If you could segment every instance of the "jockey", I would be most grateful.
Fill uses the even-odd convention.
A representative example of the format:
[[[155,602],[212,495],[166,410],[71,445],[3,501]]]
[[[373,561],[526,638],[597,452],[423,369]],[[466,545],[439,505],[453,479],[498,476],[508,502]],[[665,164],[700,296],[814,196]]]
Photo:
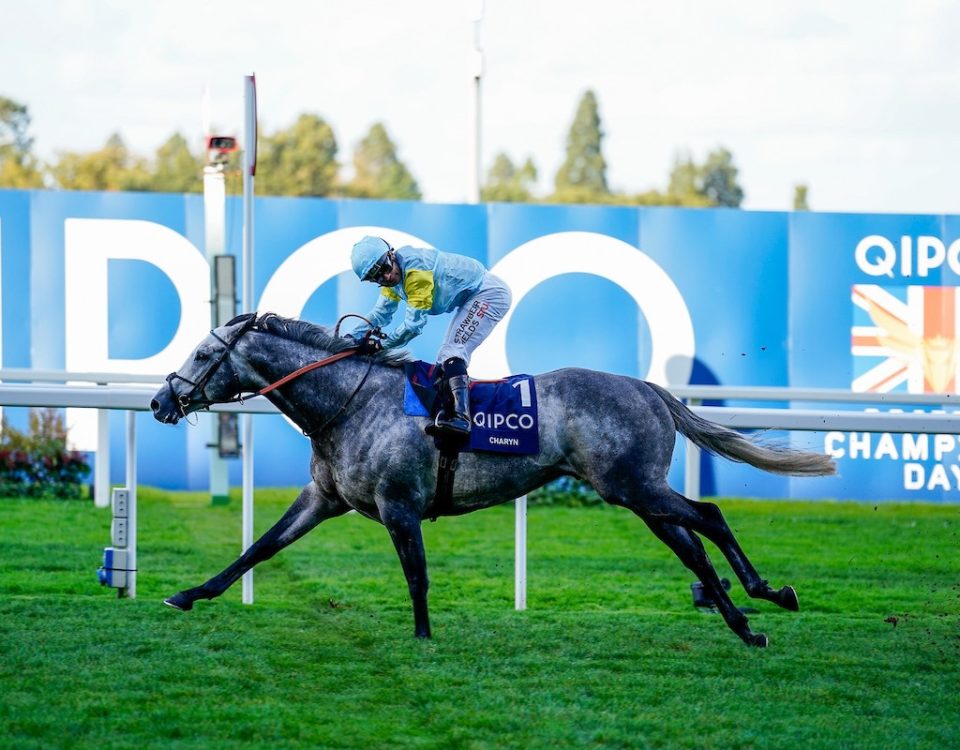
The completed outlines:
[[[510,308],[512,293],[502,280],[488,272],[480,262],[466,256],[429,249],[406,246],[394,249],[383,238],[367,236],[353,246],[351,256],[353,270],[362,281],[371,281],[381,286],[381,293],[368,317],[372,326],[362,325],[350,334],[356,339],[362,339],[369,330],[387,325],[392,319],[400,301],[407,303],[404,319],[382,342],[384,349],[402,346],[421,333],[429,315],[454,313],[436,358],[443,376],[443,408],[437,417],[436,426],[441,433],[456,437],[469,436],[471,422],[468,393],[469,381],[467,369],[472,352],[489,334]]]

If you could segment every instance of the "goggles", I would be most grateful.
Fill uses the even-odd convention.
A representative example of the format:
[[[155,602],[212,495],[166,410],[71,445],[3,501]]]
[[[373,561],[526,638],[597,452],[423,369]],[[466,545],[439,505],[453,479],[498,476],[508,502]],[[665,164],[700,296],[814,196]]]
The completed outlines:
[[[364,278],[365,281],[372,281],[377,282],[381,281],[383,277],[392,270],[393,261],[391,254],[392,251],[388,251],[376,262],[371,267]]]

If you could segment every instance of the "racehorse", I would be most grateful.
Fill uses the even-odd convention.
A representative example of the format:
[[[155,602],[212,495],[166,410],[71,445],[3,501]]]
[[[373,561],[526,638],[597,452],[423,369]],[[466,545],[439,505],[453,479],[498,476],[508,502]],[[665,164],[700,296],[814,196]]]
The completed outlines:
[[[396,548],[412,599],[415,637],[429,638],[428,575],[420,522],[426,517],[463,514],[509,501],[564,475],[587,481],[606,502],[633,510],[700,580],[729,627],[748,645],[766,647],[767,636],[751,631],[746,616],[730,601],[698,535],[711,540],[728,560],[748,595],[796,612],[800,606],[793,586],[772,589],[749,561],[715,503],[691,501],[669,487],[667,479],[677,431],[708,452],[773,473],[802,476],[834,474],[836,464],[827,456],[764,443],[703,419],[658,385],[629,377],[576,368],[561,369],[534,377],[539,409],[539,454],[526,456],[475,452],[461,453],[452,499],[441,507],[434,503],[439,455],[432,439],[423,432],[429,419],[404,415],[403,404],[406,352],[357,353],[355,343],[317,325],[272,314],[247,313],[210,332],[180,369],[170,374],[150,405],[156,420],[170,424],[217,403],[241,400],[248,394],[262,393],[310,438],[312,449],[310,480],[284,515],[231,565],[201,585],[168,597],[166,605],[189,611],[197,599],[215,599],[253,566],[271,557],[327,519],[353,510],[385,526]]]

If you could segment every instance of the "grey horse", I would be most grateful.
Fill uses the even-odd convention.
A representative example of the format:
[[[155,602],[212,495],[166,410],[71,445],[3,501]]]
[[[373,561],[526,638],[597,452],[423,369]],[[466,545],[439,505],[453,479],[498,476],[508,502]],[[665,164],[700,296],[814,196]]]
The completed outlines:
[[[427,604],[428,576],[420,523],[428,516],[463,514],[509,501],[564,475],[586,480],[606,502],[627,508],[640,517],[702,583],[729,627],[748,645],[764,647],[769,642],[764,634],[752,632],[744,615],[724,589],[698,535],[703,535],[719,547],[749,595],[796,612],[799,603],[793,587],[771,588],[750,562],[715,504],[693,501],[674,491],[666,482],[677,431],[707,451],[772,473],[803,476],[834,474],[835,464],[828,456],[768,445],[698,417],[663,388],[638,379],[575,368],[556,370],[534,378],[539,408],[539,455],[519,456],[475,452],[462,454],[451,502],[443,507],[433,507],[439,456],[432,439],[423,433],[428,418],[405,416],[403,407],[405,353],[385,352],[369,355],[352,352],[353,343],[320,326],[275,315],[248,313],[212,331],[157,393],[150,404],[156,420],[173,425],[192,412],[274,387],[291,372],[339,353],[343,359],[284,381],[265,395],[312,440],[311,479],[279,521],[227,568],[203,584],[168,597],[166,605],[188,611],[198,599],[215,599],[256,564],[268,559],[325,520],[353,510],[386,526],[398,554],[413,603],[415,637],[431,637]]]

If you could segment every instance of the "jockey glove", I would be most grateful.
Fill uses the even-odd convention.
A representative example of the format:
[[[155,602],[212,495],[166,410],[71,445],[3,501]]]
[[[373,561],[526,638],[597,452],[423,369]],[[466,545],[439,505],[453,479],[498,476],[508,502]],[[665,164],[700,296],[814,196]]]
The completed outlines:
[[[378,337],[379,329],[375,329],[366,333],[357,343],[358,353],[363,354],[375,354],[383,349],[382,343]]]

